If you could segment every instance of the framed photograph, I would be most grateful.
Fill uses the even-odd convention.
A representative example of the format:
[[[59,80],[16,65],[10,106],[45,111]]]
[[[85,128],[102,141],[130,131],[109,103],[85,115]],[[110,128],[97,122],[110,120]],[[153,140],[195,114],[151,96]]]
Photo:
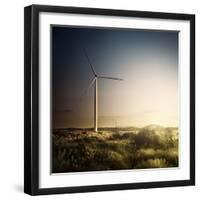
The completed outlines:
[[[25,104],[24,161],[24,191],[31,195],[85,192],[132,189],[178,186],[195,185],[195,16],[190,14],[182,14],[102,9],[53,6],[33,5],[25,8]]]

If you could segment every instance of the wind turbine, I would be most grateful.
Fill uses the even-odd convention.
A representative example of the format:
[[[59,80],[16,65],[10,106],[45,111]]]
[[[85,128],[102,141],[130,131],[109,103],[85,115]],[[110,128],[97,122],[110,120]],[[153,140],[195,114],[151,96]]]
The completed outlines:
[[[93,84],[94,86],[94,131],[97,132],[98,132],[98,80],[101,79],[106,79],[118,81],[123,81],[123,79],[114,77],[104,76],[98,75],[94,69],[85,49],[83,49],[84,51],[84,53],[91,68],[92,72],[94,76],[94,77],[90,83],[87,89],[88,90]]]

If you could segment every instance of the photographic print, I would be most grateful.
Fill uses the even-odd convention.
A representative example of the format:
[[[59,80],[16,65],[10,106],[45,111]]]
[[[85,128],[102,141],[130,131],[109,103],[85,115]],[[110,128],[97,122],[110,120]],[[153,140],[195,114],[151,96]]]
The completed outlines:
[[[51,26],[52,57],[52,169],[52,173],[78,172],[95,171],[141,169],[164,168],[173,168],[179,166],[179,117],[179,109],[178,96],[179,92],[178,61],[178,31],[167,31],[127,29],[85,27]]]
[[[31,195],[71,193],[150,188],[195,185],[195,16],[191,14],[165,13],[155,12],[89,8],[37,5],[32,5],[25,8],[24,17],[24,176],[24,192]]]

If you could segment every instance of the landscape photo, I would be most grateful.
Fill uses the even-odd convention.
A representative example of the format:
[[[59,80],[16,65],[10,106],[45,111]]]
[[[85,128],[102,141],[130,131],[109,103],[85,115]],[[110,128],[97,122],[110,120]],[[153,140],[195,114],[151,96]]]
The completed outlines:
[[[134,170],[179,167],[179,110],[178,43],[178,31],[171,31],[93,27],[51,26],[51,33],[51,127],[51,173],[64,173],[121,170]]]

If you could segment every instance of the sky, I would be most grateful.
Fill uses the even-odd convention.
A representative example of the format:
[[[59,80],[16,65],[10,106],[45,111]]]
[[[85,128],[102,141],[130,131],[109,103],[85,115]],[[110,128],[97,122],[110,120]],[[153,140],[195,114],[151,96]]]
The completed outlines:
[[[178,127],[178,60],[178,32],[170,31],[153,31],[147,30],[81,27],[64,27],[52,26],[52,104],[53,128],[75,128],[79,127],[84,128],[93,127],[94,113],[94,85],[87,89],[94,77],[90,66],[84,52],[85,50],[97,74],[121,78],[124,80],[120,81],[101,79],[98,80],[98,111],[99,127],[113,127],[134,126],[141,127],[153,124]]]

